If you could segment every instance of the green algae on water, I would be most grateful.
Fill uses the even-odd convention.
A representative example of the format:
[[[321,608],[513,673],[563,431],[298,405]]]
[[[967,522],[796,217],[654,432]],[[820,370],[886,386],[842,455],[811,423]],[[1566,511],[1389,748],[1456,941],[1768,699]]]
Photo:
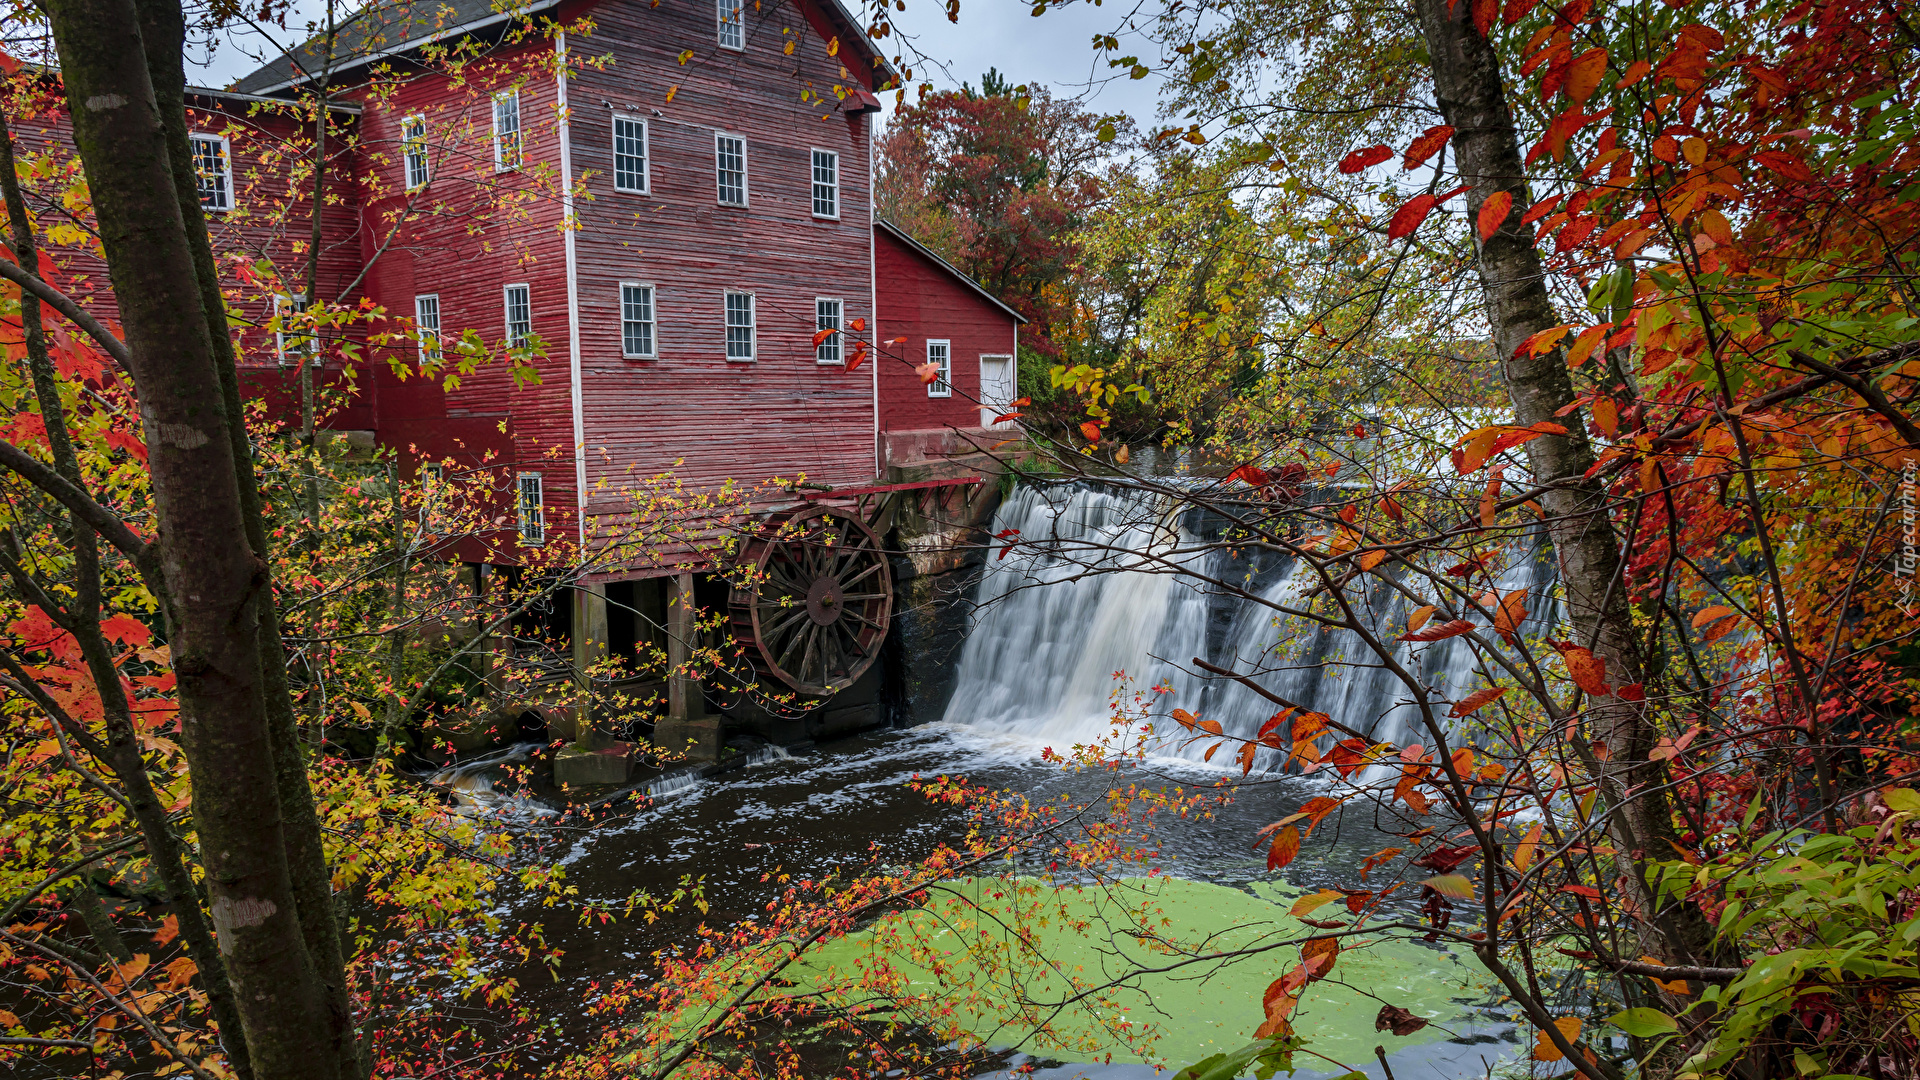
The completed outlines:
[[[806,960],[802,983],[842,989],[860,1006],[985,1044],[1068,1061],[1114,1061],[1178,1066],[1245,1045],[1263,1019],[1262,997],[1269,984],[1299,962],[1298,941],[1318,932],[1287,912],[1298,891],[1265,882],[1248,890],[1167,877],[1135,878],[1104,886],[1056,886],[1031,878],[979,877],[934,885],[923,904],[825,946]],[[1484,983],[1449,952],[1368,934],[1349,939],[1329,977],[1309,985],[1292,1019],[1297,1033],[1309,1042],[1296,1064],[1314,1070],[1371,1060],[1376,1045],[1392,1051],[1445,1038],[1463,1010],[1454,1000],[1484,995]],[[1435,1022],[1406,1038],[1374,1030],[1381,1004],[1398,1006]]]

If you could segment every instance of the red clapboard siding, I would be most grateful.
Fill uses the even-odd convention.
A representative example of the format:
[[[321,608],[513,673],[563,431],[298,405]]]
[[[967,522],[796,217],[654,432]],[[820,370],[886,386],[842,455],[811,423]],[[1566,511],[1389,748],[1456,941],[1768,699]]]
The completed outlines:
[[[287,105],[196,91],[189,98],[188,128],[196,134],[224,135],[229,141],[234,207],[207,213],[210,238],[228,296],[236,302],[238,320],[232,325],[241,363],[263,368],[249,382],[269,381],[279,362],[272,334],[261,326],[273,312],[267,282],[277,278],[287,293],[305,290],[313,192],[309,180],[296,180],[296,159],[310,153],[310,127]],[[323,203],[318,291],[324,299],[353,303],[359,294],[350,288],[361,267],[356,214],[341,196],[352,190],[351,161],[343,154],[330,162],[328,185],[334,201]],[[62,270],[68,291],[104,320],[118,320],[104,265],[89,245],[49,243],[47,250]],[[69,115],[51,97],[46,111],[16,119],[16,133],[30,156],[46,155],[77,171]],[[348,113],[334,113],[335,138],[350,134],[356,119]]]
[[[747,8],[745,51],[718,48],[711,4],[601,4],[594,7],[595,33],[570,43],[580,54],[611,58],[605,68],[581,70],[569,88],[574,172],[592,198],[579,202],[580,229],[575,237],[585,424],[595,505],[613,501],[629,481],[670,471],[701,488],[729,479],[744,485],[804,473],[813,482],[840,485],[869,481],[875,473],[871,374],[815,362],[815,298],[840,298],[845,319],[871,322],[869,116],[845,112],[832,94],[802,102],[802,91],[825,89],[846,78],[826,42],[792,3],[770,2]],[[656,289],[657,359],[622,359],[619,286],[622,281],[649,283]],[[616,114],[645,120],[649,146],[647,193],[615,191],[611,131]],[[757,360],[726,360],[723,296],[728,289],[752,292],[757,300]],[[716,131],[746,140],[748,206],[718,205],[715,169]],[[827,221],[811,214],[811,151],[817,148],[839,154],[839,216]],[[676,55],[684,47],[697,53],[684,67]]]
[[[880,421],[882,432],[981,428],[981,356],[1015,354],[1017,323],[1014,317],[990,301],[956,272],[901,241],[883,228],[876,228],[875,264],[880,306],[878,333],[883,342],[904,337],[906,342],[884,345],[878,363]],[[931,397],[914,368],[927,362],[929,339],[950,341],[953,376],[951,397]]]

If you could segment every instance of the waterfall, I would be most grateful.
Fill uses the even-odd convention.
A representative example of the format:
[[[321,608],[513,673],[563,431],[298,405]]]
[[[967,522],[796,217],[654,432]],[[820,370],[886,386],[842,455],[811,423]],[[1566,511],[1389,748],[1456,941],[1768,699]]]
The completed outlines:
[[[1154,711],[1178,707],[1219,722],[1228,733],[1250,738],[1277,709],[1271,701],[1240,683],[1188,673],[1194,656],[1251,676],[1258,685],[1387,742],[1418,741],[1417,716],[1401,683],[1377,662],[1359,634],[1278,615],[1270,604],[1300,606],[1317,580],[1307,566],[1268,555],[1265,561],[1205,543],[1170,497],[1073,484],[1019,487],[997,512],[994,533],[1017,530],[1019,546],[989,556],[945,721],[1064,747],[1101,738],[1110,731],[1117,672],[1127,673],[1129,693],[1165,683],[1175,689]],[[1463,640],[1453,639],[1422,648],[1398,644],[1396,656],[1449,699],[1462,697],[1474,686],[1474,656]],[[1524,588],[1535,594],[1525,632],[1549,626],[1551,576],[1537,550],[1517,551],[1495,587],[1501,593]],[[1387,641],[1405,631],[1408,599],[1382,581],[1359,598],[1356,612]],[[1210,742],[1186,745],[1166,735],[1157,750],[1199,759]],[[1201,578],[1238,583],[1260,601],[1225,593]],[[1263,749],[1261,765],[1271,765],[1278,756]]]

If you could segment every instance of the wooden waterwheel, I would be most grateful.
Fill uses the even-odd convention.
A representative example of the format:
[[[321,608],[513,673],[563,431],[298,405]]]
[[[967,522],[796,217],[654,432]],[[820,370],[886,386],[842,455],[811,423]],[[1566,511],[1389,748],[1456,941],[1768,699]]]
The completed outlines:
[[[735,639],[748,646],[756,667],[803,693],[819,695],[843,689],[859,678],[877,659],[889,625],[892,602],[891,577],[886,553],[874,531],[856,515],[827,505],[811,505],[773,515],[741,550],[740,561],[745,580],[730,593],[730,618]]]

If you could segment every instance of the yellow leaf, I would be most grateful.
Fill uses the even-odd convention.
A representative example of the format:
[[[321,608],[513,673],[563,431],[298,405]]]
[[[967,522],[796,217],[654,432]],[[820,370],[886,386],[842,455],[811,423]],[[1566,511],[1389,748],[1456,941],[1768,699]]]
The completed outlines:
[[[1307,915],[1333,901],[1341,898],[1344,894],[1337,890],[1329,889],[1324,889],[1302,897],[1290,908],[1290,913],[1296,917]]]
[[[784,47],[784,54],[792,56],[795,51],[797,42],[792,41],[788,41]]]

